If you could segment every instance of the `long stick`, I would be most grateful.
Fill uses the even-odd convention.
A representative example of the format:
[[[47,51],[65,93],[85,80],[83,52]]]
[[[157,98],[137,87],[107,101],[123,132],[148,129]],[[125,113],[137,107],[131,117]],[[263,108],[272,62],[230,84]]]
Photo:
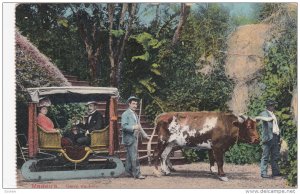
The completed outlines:
[[[138,130],[136,134],[137,140],[136,145],[137,147],[136,146],[137,151],[137,155],[136,158],[139,159],[138,146],[139,141],[138,140],[139,140],[139,136],[140,132]],[[139,114],[138,118],[137,123],[140,124],[141,113],[142,107],[142,98],[140,101],[140,107]]]
[[[142,98],[140,101],[140,105],[139,114],[138,123],[140,124],[141,117],[142,105]]]

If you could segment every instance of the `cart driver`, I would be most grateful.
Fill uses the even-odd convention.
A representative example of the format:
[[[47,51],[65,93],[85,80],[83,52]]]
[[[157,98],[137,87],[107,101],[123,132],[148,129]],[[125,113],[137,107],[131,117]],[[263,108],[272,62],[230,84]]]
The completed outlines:
[[[102,115],[98,110],[97,112],[96,106],[97,102],[95,101],[91,101],[86,104],[88,109],[88,115],[87,120],[83,119],[80,123],[78,122],[77,126],[85,131],[85,132],[84,136],[83,134],[75,141],[80,145],[87,145],[87,146],[91,144],[91,140],[90,133],[94,130],[98,130],[104,128],[103,116]]]
[[[46,116],[48,112],[48,107],[51,106],[51,101],[46,97],[42,97],[44,98],[41,98],[37,106],[39,109],[39,113],[37,119],[37,124],[43,129],[48,132],[54,132],[59,131],[54,128],[54,124],[50,118]]]

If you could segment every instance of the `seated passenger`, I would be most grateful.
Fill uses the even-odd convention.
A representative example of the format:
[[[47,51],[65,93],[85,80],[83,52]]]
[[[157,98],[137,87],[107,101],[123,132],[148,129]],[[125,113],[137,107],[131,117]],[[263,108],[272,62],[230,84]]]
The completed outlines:
[[[94,130],[98,130],[104,128],[103,116],[102,115],[99,111],[96,110],[96,106],[97,102],[93,101],[87,103],[88,109],[88,116],[87,121],[83,120],[82,122],[77,124],[77,127],[81,128],[85,131],[85,135],[81,137],[80,137],[76,140],[79,145],[89,145],[91,144],[91,140],[90,133]]]
[[[48,112],[48,108],[47,107],[51,106],[51,102],[48,98],[44,98],[42,99],[41,99],[38,105],[37,105],[39,109],[39,113],[37,119],[37,123],[41,128],[47,132],[58,132],[60,131],[54,128],[54,124],[50,118],[46,116]],[[61,143],[62,147],[69,146],[70,146],[73,144],[71,140],[70,139],[66,137],[62,137],[61,139]]]
[[[46,116],[48,112],[48,108],[47,107],[51,106],[51,101],[47,98],[42,98],[37,106],[39,109],[39,113],[37,119],[37,124],[46,131],[49,132],[54,132],[58,131],[54,128],[54,125],[52,121],[49,117]]]
[[[78,144],[77,141],[77,139],[81,137],[85,137],[84,132],[80,132],[80,131],[77,126],[72,126],[71,129],[66,131],[63,136],[66,138],[68,138],[72,143],[74,145]]]

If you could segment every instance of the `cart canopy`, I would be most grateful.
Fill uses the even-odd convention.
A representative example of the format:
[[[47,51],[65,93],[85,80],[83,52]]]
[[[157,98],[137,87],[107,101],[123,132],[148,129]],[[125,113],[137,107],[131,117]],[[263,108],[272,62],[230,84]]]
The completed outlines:
[[[38,103],[40,98],[44,97],[48,97],[51,101],[53,104],[66,103],[75,103],[93,101],[104,101],[108,100],[112,96],[114,96],[119,97],[119,93],[117,88],[107,87],[95,87],[73,86],[68,86],[66,87],[49,87],[31,88],[27,88],[27,90],[31,98],[32,103],[33,102]]]

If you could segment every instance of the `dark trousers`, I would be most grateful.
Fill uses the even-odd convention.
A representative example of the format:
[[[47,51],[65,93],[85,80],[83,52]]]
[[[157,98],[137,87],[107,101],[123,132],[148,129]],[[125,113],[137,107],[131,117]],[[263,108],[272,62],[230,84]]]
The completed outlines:
[[[82,145],[90,146],[89,145],[91,144],[91,140],[90,136],[83,136],[85,137],[80,137],[76,140],[77,144]]]
[[[278,163],[280,156],[280,144],[279,146],[280,140],[280,136],[275,134],[273,134],[273,139],[265,143],[263,143],[262,148],[263,150],[262,155],[260,168],[261,170],[261,175],[267,175],[268,163],[270,157],[270,161],[272,170],[272,175],[277,175],[280,173]]]

